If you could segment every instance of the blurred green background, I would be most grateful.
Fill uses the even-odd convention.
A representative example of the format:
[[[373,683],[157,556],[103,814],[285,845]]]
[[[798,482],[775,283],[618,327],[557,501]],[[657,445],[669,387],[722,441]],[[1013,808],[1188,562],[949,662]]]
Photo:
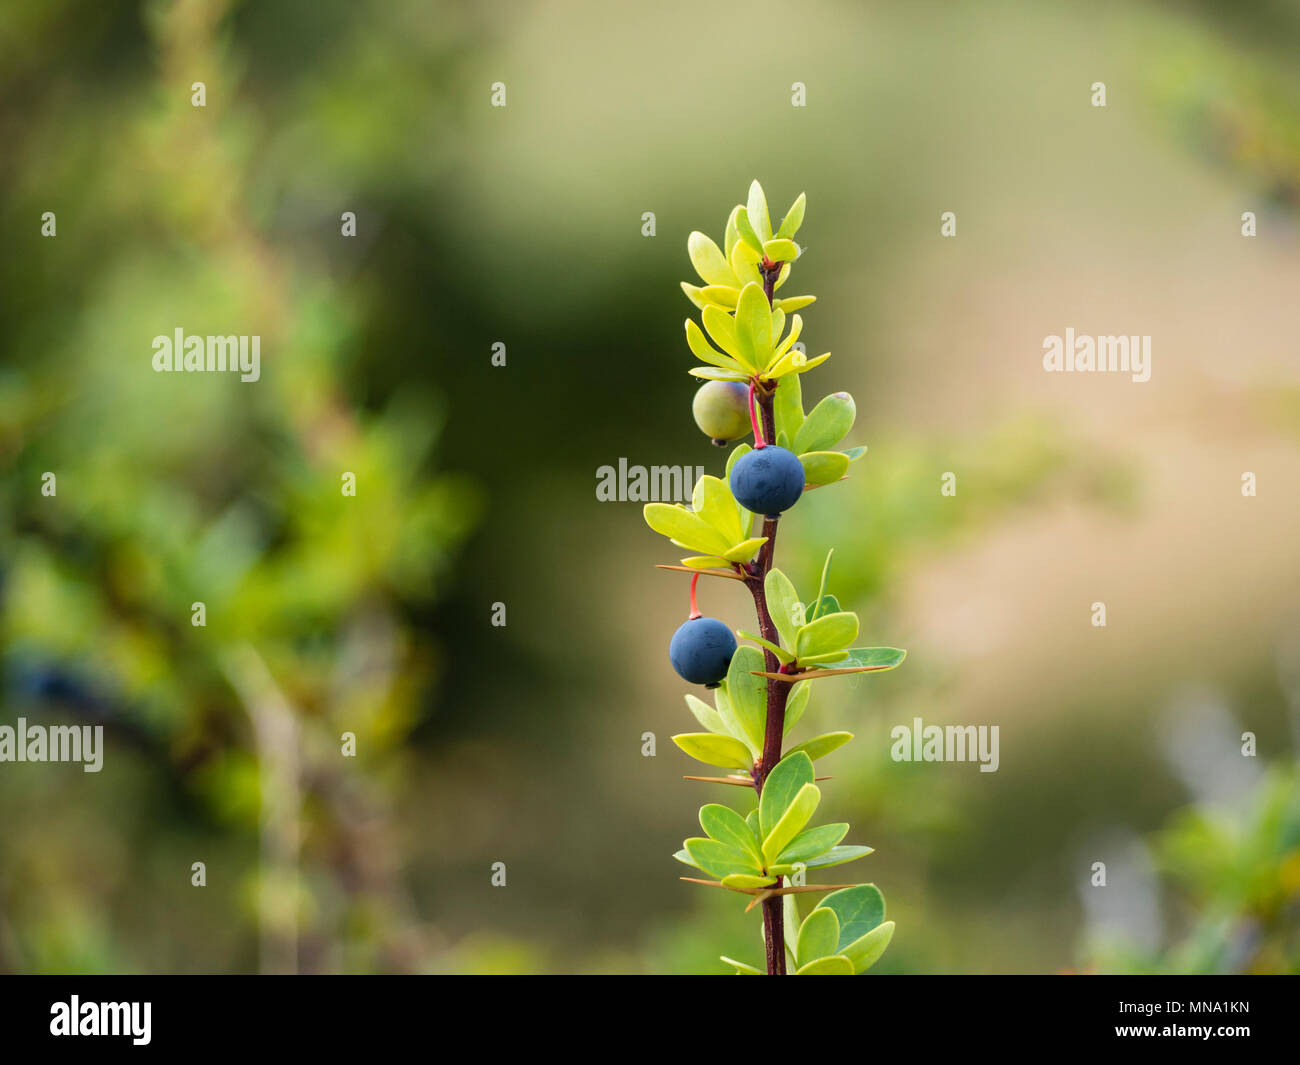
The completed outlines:
[[[686,610],[685,578],[652,569],[673,559],[633,504],[596,501],[596,470],[605,463],[722,465],[690,419],[686,234],[697,227],[716,237],[755,176],[777,209],[808,192],[796,289],[820,297],[805,314],[808,349],[836,354],[803,382],[806,397],[853,391],[864,458],[850,481],[806,498],[784,523],[777,561],[804,588],[836,546],[834,592],[863,618],[866,641],[910,649],[898,672],[819,686],[800,734],[849,727],[859,739],[827,761],[824,812],[877,850],[852,871],[882,887],[899,930],[877,972],[1300,971],[1300,552],[1299,360],[1300,11],[1294,3],[748,3],[80,2],[0,7],[0,465],[0,722],[103,723],[108,746],[101,774],[66,765],[0,764],[0,970],[26,972],[722,972],[719,953],[757,960],[760,922],[733,896],[681,884],[671,854],[721,787],[681,781],[694,765],[668,739],[692,727],[665,645]],[[262,380],[151,372],[151,338],[174,330],[262,336]],[[1152,380],[1043,373],[1042,338],[1065,331],[1153,336]],[[891,762],[889,730],[913,720],[1000,726],[1001,768]],[[752,610],[742,589],[706,586],[705,611],[747,628]],[[939,213],[952,210],[959,235],[940,239]],[[341,212],[357,213],[357,237],[340,236]],[[1107,628],[1089,624],[1094,600],[1108,604]]]

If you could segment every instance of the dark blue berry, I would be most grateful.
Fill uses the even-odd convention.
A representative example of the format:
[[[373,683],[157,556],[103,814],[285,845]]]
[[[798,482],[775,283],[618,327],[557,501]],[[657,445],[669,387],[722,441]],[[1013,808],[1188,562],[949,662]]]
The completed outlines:
[[[669,654],[674,669],[686,680],[693,683],[715,686],[725,678],[737,644],[731,630],[719,620],[706,617],[688,619],[676,630],[670,643]]]
[[[802,464],[792,452],[779,446],[769,445],[748,452],[735,463],[730,473],[729,482],[733,496],[747,510],[767,516],[775,516],[792,507],[799,499],[804,489],[805,477]]]

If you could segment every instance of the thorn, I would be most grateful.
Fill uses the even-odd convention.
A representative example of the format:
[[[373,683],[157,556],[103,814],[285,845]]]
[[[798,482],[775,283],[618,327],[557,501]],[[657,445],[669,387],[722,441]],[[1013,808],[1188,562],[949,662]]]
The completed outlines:
[[[855,884],[833,884],[831,885],[810,885],[786,887],[778,889],[760,889],[753,900],[746,908],[746,913],[755,905],[769,898],[791,894],[839,890],[852,887],[860,886]]]
[[[818,488],[828,486],[825,484],[805,484],[805,491],[810,491]],[[834,482],[828,482],[828,484],[833,483],[838,483],[850,479],[847,474]]]
[[[704,576],[713,576],[739,580],[744,580],[743,576],[731,570],[724,571],[720,569],[706,570],[697,570],[690,567],[657,564],[655,568],[692,573]]]
[[[679,880],[687,882],[707,886],[711,886],[721,888],[728,891],[720,881],[707,880],[689,877],[680,877]]]
[[[706,782],[712,782],[728,784],[746,787],[751,787],[755,784],[753,778],[745,778],[736,776],[724,777],[715,777],[684,775],[682,779]]]
[[[752,675],[778,680],[789,683],[822,677],[880,671],[897,667],[891,666],[855,667],[835,669],[808,669],[795,673],[788,674],[757,671],[751,671]]]

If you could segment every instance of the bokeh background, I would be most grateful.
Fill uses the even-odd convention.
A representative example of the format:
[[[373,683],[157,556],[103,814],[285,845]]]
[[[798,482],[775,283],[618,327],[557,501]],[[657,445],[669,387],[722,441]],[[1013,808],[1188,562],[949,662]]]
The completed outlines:
[[[833,591],[863,617],[866,642],[908,647],[903,669],[818,688],[803,729],[851,728],[858,740],[830,758],[824,812],[877,852],[847,870],[882,887],[899,930],[879,972],[1300,971],[1300,493],[1300,67],[1300,10],[1290,0],[951,4],[486,2],[45,2],[0,6],[0,466],[0,719],[105,725],[105,769],[0,763],[0,970],[26,972],[720,972],[719,953],[758,958],[758,922],[734,896],[681,884],[671,854],[721,787],[680,780],[694,766],[668,739],[692,728],[665,646],[686,610],[686,578],[652,569],[674,557],[632,504],[596,501],[596,469],[616,462],[721,466],[692,421],[682,292],[689,230],[714,234],[757,176],[777,211],[807,191],[796,288],[820,297],[805,314],[808,347],[836,353],[803,384],[808,398],[847,388],[859,403],[852,443],[871,448],[849,481],[806,498],[784,523],[778,563],[805,587],[835,546]],[[261,382],[151,372],[152,336],[185,331],[262,336]],[[914,718],[1000,726],[1001,768],[891,762],[889,729]],[[1065,331],[1153,336],[1152,380],[1043,373],[1042,338]],[[752,610],[743,591],[715,581],[705,609],[745,628]],[[959,234],[940,239],[939,213],[952,210]],[[340,236],[341,212],[357,212],[358,236]],[[1257,213],[1258,237],[1241,236],[1241,212]],[[57,237],[40,236],[42,212],[57,212]],[[507,107],[490,107],[492,82],[507,84]]]

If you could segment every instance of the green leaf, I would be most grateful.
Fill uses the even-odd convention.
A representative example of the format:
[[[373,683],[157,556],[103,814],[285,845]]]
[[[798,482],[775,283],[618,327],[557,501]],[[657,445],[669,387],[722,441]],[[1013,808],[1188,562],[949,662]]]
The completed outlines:
[[[747,219],[762,243],[772,239],[772,233],[767,203],[762,187],[758,181],[754,180],[750,186],[746,210]]]
[[[809,756],[814,762],[832,752],[850,741],[853,737],[852,733],[844,731],[838,731],[820,735],[803,742],[792,748],[787,753],[793,753],[801,751]]]
[[[727,768],[750,769],[752,765],[752,755],[748,747],[737,738],[711,733],[692,733],[672,736],[673,742],[686,753],[697,760],[709,765]]]
[[[804,863],[808,869],[819,868],[826,868],[846,863],[866,856],[874,852],[872,847],[858,845],[844,845],[834,847],[825,854],[809,860]]]
[[[849,658],[844,662],[844,667],[864,667],[882,671],[895,668],[902,663],[906,656],[906,650],[886,647],[875,647],[871,648],[849,648]]]
[[[746,210],[742,209],[735,216],[737,231],[741,239],[752,251],[756,257],[762,254],[762,242]],[[735,258],[733,248],[733,255],[729,257],[734,269]]]
[[[738,543],[722,555],[727,562],[747,562],[753,558],[756,553],[767,541],[768,537],[760,537],[746,539]],[[733,502],[732,508],[738,523],[742,520]]]
[[[802,787],[762,843],[762,856],[765,863],[769,864],[777,861],[781,853],[803,829],[811,818],[820,802],[820,791],[815,784],[807,784]]]
[[[743,638],[754,642],[773,653],[781,664],[786,664],[794,661],[794,656],[789,652],[775,644],[755,634],[742,630],[736,630],[737,635]]]
[[[758,753],[763,748],[766,720],[766,680],[752,674],[763,669],[763,657],[761,651],[754,647],[742,646],[733,654],[726,679],[727,695],[732,714],[740,729],[740,734],[749,742],[751,749]]]
[[[852,396],[846,392],[837,392],[823,398],[808,415],[795,439],[795,450],[797,454],[827,450],[841,441],[851,430],[855,420],[856,410]]]
[[[773,399],[774,420],[778,434],[785,433],[790,440],[794,439],[804,420],[802,404],[800,378],[796,375],[790,375],[781,379],[777,386]]]
[[[843,949],[842,954],[852,962],[854,972],[860,974],[872,966],[881,956],[891,941],[896,923],[888,920]]]
[[[847,948],[858,939],[874,929],[885,920],[885,901],[883,895],[874,884],[864,884],[836,891],[823,897],[816,908],[828,908],[836,913],[840,928],[840,936],[837,947],[841,952],[848,953]]]
[[[842,609],[837,598],[829,593],[820,597],[813,606],[811,613],[811,620],[815,620],[820,617],[830,613],[840,612]]]
[[[820,576],[818,591],[813,604],[818,605],[826,595],[829,574],[834,553],[834,548],[830,548],[827,553]],[[814,620],[822,613],[814,609],[807,620]]]
[[[795,893],[782,896],[782,903],[784,922],[784,938],[790,960],[794,962],[794,949],[801,923]]]
[[[677,860],[688,866],[695,867],[694,863],[690,858],[685,849],[680,849],[672,855]]]
[[[806,657],[825,654],[845,648],[858,636],[859,622],[857,615],[852,612],[841,611],[820,617],[798,629],[794,646],[797,655],[800,660]]]
[[[729,807],[719,804],[707,804],[699,810],[699,821],[707,836],[717,841],[736,848],[749,855],[754,862],[761,864],[762,857],[757,840],[744,818]]]
[[[849,458],[850,462],[854,462],[866,454],[868,450],[867,446],[857,446],[852,448],[846,449],[843,453]]]
[[[844,662],[848,659],[848,650],[841,650],[818,655],[804,656],[800,661],[800,665],[807,668],[836,664]]]
[[[720,880],[734,874],[762,874],[762,869],[746,853],[728,845],[710,839],[697,837],[684,840],[684,848],[696,866],[710,875]]]
[[[789,865],[795,863],[806,863],[810,860],[828,852],[842,840],[850,827],[848,823],[833,823],[806,830],[795,837],[777,857],[776,866]]]
[[[854,975],[853,963],[847,958],[837,955],[817,959],[797,969],[795,975]]]
[[[764,783],[759,803],[760,836],[767,837],[800,791],[806,785],[812,784],[814,779],[813,764],[806,754],[799,753],[782,759],[769,775]]]
[[[729,734],[742,742],[748,750],[751,761],[756,758],[761,750],[761,746],[755,746],[747,737],[732,709],[731,701],[728,696],[726,679],[714,692],[715,707]]]
[[[736,873],[723,877],[721,881],[724,887],[733,890],[748,892],[775,884],[777,880],[776,876],[744,873]]]
[[[788,698],[784,723],[783,737],[788,734],[802,716],[808,704],[812,690],[810,686],[801,683],[797,683]]]
[[[786,214],[776,234],[776,238],[791,238],[796,234],[802,223],[806,208],[806,195],[802,192],[794,202]]]
[[[729,735],[729,731],[717,711],[692,694],[685,694],[685,700],[688,708],[699,723],[710,732],[719,735]]]
[[[767,573],[764,584],[765,594],[769,611],[783,643],[786,647],[794,648],[798,631],[804,622],[803,606],[799,601],[794,586],[781,570],[774,568]]]
[[[812,485],[825,485],[835,483],[844,477],[848,470],[850,461],[846,455],[837,451],[818,451],[799,453],[797,443],[795,450],[804,469],[806,483]]]
[[[736,355],[741,363],[755,370],[765,367],[771,353],[772,343],[772,323],[770,307],[761,285],[750,282],[742,289],[735,313],[735,332],[737,347]]]
[[[837,917],[833,910],[816,908],[806,917],[799,932],[796,949],[796,957],[801,967],[819,959],[836,955],[839,938],[839,925]]]
[[[646,523],[655,531],[694,550],[711,555],[722,555],[733,546],[731,541],[699,515],[689,511],[679,504],[649,503],[644,506],[643,512]]]
[[[766,975],[764,971],[726,956],[720,956],[720,960],[736,969],[735,975]]]

